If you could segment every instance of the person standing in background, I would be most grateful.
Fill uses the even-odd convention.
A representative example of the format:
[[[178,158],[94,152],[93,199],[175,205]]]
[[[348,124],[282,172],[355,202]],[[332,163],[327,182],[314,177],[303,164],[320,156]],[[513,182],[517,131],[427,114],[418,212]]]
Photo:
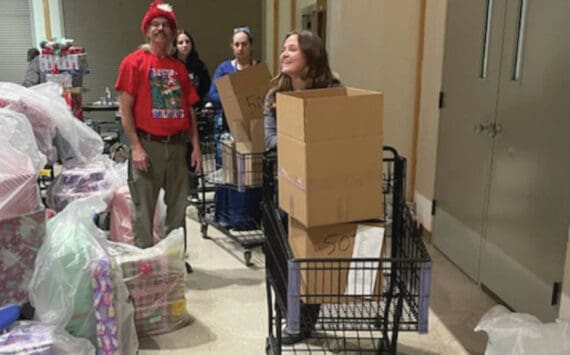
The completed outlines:
[[[216,142],[216,164],[221,166],[221,154],[220,150],[219,139],[222,133],[227,130],[227,123],[225,119],[218,91],[215,82],[219,78],[250,67],[259,63],[253,57],[253,36],[248,26],[234,28],[233,33],[231,47],[233,51],[234,58],[222,62],[217,68],[214,74],[208,95],[206,107],[214,109],[214,138]]]
[[[203,111],[203,106],[211,84],[211,80],[209,72],[206,65],[199,57],[195,42],[192,36],[186,31],[181,29],[177,31],[174,44],[173,56],[185,64],[191,80],[199,95],[200,101],[193,105],[194,109],[197,113],[199,118],[207,117],[208,112]],[[190,174],[189,178],[190,198],[190,202],[195,203],[199,203],[198,192],[198,188],[199,182],[195,170],[191,165],[191,161],[187,158],[187,163]],[[187,148],[190,153],[194,150],[191,142],[187,142]]]
[[[40,51],[36,48],[30,48],[27,52],[27,59],[28,65],[26,71],[24,80],[22,84],[25,87],[30,87],[38,84],[41,82],[40,65]]]
[[[200,58],[193,37],[185,30],[177,30],[173,55],[175,57],[184,63],[200,99],[198,103],[194,105],[194,109],[200,109],[204,105],[211,83],[211,78],[207,66]]]
[[[132,226],[136,245],[141,248],[151,247],[153,243],[153,216],[160,188],[165,190],[164,201],[167,207],[165,226],[167,234],[174,229],[185,226],[188,184],[188,177],[186,165],[186,140],[190,139],[195,148],[191,157],[192,164],[198,171],[201,167],[201,155],[195,114],[192,105],[200,101],[184,64],[170,55],[172,45],[177,27],[176,18],[171,6],[159,0],[154,0],[150,6],[141,23],[141,30],[149,40],[148,50],[139,49],[126,56],[121,63],[115,87],[120,93],[119,97],[121,118],[125,133],[131,145],[131,151],[128,168],[128,182],[133,204]]]

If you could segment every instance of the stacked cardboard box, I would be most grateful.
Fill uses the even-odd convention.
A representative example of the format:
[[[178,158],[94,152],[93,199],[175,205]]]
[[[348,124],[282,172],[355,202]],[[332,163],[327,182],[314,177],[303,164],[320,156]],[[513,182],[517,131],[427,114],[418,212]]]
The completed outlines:
[[[351,88],[333,88],[327,89],[281,93],[277,94],[279,206],[290,215],[289,241],[295,258],[317,258],[325,263],[327,259],[349,259],[361,255],[356,251],[358,222],[383,218],[382,171],[382,120],[383,98],[381,93]],[[365,292],[349,290],[351,277],[349,269],[355,269],[351,262],[335,262],[318,265],[314,270],[301,270],[301,293],[307,303],[343,302],[348,299],[339,296],[345,294],[378,294],[381,283],[381,272],[375,273],[372,282],[376,284]],[[381,248],[383,241],[382,228],[376,226],[375,232]],[[366,257],[380,258],[380,252]],[[365,268],[356,267],[356,272],[363,273]],[[307,295],[321,295],[309,299]]]

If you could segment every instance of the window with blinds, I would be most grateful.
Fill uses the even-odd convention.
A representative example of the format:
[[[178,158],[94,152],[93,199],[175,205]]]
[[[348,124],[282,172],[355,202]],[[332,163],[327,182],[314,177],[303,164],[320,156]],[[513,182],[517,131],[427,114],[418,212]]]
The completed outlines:
[[[32,43],[32,30],[29,5],[28,1],[16,0],[0,0],[0,31],[0,81],[6,81],[18,83],[22,83],[27,65],[26,58],[27,50],[32,47],[38,47]]]

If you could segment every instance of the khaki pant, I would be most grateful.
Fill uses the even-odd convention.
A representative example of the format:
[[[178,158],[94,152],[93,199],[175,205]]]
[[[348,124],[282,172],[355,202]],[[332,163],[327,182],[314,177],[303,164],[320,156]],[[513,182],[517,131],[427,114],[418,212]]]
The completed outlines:
[[[132,166],[132,159],[129,160],[128,173],[128,181],[133,203],[132,226],[136,246],[143,248],[151,247],[153,243],[153,219],[159,192],[162,187],[165,191],[164,201],[167,207],[167,211],[165,223],[165,229],[167,234],[176,228],[185,226],[188,189],[188,172],[186,162],[187,149],[185,143],[161,143],[139,138],[148,158],[150,166],[147,172],[140,171]]]

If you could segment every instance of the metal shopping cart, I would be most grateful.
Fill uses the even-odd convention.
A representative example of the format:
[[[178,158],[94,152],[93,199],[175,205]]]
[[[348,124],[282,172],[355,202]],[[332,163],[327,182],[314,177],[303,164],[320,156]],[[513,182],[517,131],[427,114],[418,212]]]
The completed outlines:
[[[264,181],[263,226],[266,238],[264,247],[266,262],[268,321],[267,354],[340,352],[354,354],[396,354],[399,331],[427,332],[428,322],[429,291],[431,279],[431,260],[423,243],[411,208],[405,204],[405,161],[393,148],[385,147],[383,161],[384,228],[387,242],[385,255],[379,258],[339,259],[326,259],[322,258],[302,259],[295,257],[289,244],[282,213],[276,206],[277,184],[275,178],[276,156],[274,152],[267,153],[264,160]],[[311,334],[304,341],[288,346],[282,344],[282,331],[284,327],[290,335],[305,331]],[[352,289],[342,282],[349,275],[368,281],[369,285]]]
[[[197,189],[200,198],[193,204],[197,207],[202,237],[208,238],[208,226],[212,226],[239,244],[242,248],[245,265],[252,266],[252,248],[261,247],[264,242],[264,235],[260,229],[261,219],[261,212],[260,205],[263,194],[263,173],[262,169],[263,153],[248,153],[246,149],[240,145],[232,142],[229,134],[224,134],[218,138],[214,133],[213,119],[199,119],[200,143],[202,155],[202,169],[198,174],[199,183]]]

